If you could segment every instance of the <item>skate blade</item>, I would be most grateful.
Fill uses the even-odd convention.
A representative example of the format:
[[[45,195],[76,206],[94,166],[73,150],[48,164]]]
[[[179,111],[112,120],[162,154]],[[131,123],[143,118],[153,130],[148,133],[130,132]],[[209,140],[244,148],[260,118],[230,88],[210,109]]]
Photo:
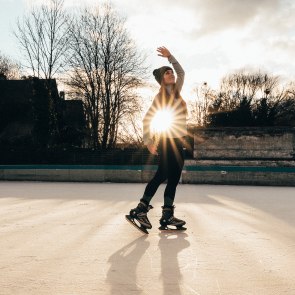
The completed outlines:
[[[149,234],[149,233],[146,228],[142,227],[143,226],[138,226],[135,222],[133,218],[129,215],[125,215],[126,220],[130,223],[137,229],[141,232],[145,234]]]
[[[182,232],[186,230],[188,229],[182,226],[174,228],[173,228],[166,226],[160,226],[159,229],[160,231],[165,232]]]

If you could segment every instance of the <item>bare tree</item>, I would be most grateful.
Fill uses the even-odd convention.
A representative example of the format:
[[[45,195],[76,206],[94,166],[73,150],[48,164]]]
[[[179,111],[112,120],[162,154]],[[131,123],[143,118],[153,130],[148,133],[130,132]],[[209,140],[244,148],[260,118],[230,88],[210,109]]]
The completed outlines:
[[[20,65],[16,62],[7,56],[3,54],[0,51],[0,74],[3,78],[4,77],[9,80],[12,79],[18,79],[20,76]]]
[[[195,87],[194,91],[195,95],[194,100],[189,102],[189,106],[190,114],[189,123],[194,125],[201,126],[206,126],[208,122],[209,110],[209,108],[216,97],[216,94],[214,90],[208,86],[207,82],[204,82],[204,83],[196,87]]]
[[[295,126],[295,82],[290,82],[281,89],[277,90],[275,93],[271,94],[273,96],[277,98],[271,100],[274,119],[275,119],[275,125],[280,126]]]
[[[269,75],[265,73],[260,72],[252,73],[248,73],[244,71],[241,71],[236,73],[228,75],[222,79],[219,96],[222,100],[222,105],[221,103],[220,108],[224,111],[232,110],[239,107],[242,103],[246,103],[250,105],[265,96],[265,92],[272,92],[279,84],[279,77]]]
[[[64,0],[49,0],[49,3],[33,7],[31,11],[21,19],[17,20],[17,29],[14,33],[18,40],[26,61],[25,66],[31,71],[33,76],[40,78],[50,79],[54,77],[55,74],[62,70],[65,64],[65,55],[67,48],[69,35],[68,30],[69,15],[64,10]]]
[[[125,28],[125,21],[113,10],[110,5],[106,5],[89,8],[84,9],[73,23],[70,29],[71,37],[70,47],[71,53],[71,58],[69,62],[71,68],[69,84],[75,94],[83,98],[85,109],[91,132],[92,147],[96,148],[100,147],[104,149],[115,147],[118,137],[118,127],[125,117],[138,111],[140,107],[134,90],[142,84],[142,80],[145,70],[143,66],[143,58],[136,49]]]
[[[130,146],[140,148],[143,146],[142,125],[142,120],[141,109],[140,109],[135,113],[131,114],[131,113],[127,114],[124,118],[124,121],[119,125],[118,134],[118,141],[121,143],[127,145],[125,146]]]
[[[284,118],[293,117],[294,109],[294,99],[291,84],[285,87],[280,86],[279,77],[260,72],[250,73],[240,72],[226,76],[222,81],[218,94],[210,107],[210,126],[256,126],[291,125]]]

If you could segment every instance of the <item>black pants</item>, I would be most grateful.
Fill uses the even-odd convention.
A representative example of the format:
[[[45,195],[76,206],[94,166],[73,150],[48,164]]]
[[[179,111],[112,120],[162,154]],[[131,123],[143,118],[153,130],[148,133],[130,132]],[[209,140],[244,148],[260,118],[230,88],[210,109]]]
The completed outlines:
[[[153,178],[147,185],[145,189],[144,196],[151,200],[155,194],[160,184],[167,180],[167,185],[165,189],[164,196],[164,205],[172,205],[174,201],[176,190],[181,174],[184,164],[184,157],[183,146],[184,138],[161,138],[158,146],[159,160],[158,168]]]

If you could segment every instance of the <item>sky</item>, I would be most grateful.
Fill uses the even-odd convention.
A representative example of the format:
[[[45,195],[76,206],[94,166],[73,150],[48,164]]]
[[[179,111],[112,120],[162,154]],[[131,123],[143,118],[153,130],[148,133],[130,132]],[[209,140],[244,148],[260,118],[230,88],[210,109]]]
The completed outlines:
[[[295,81],[295,1],[288,0],[174,0],[112,0],[113,5],[122,16],[126,18],[126,26],[128,31],[140,50],[147,55],[147,61],[151,74],[150,84],[157,85],[152,76],[152,70],[163,65],[168,65],[167,60],[157,56],[156,48],[160,46],[166,46],[182,65],[186,73],[186,79],[183,90],[183,97],[193,95],[192,89],[205,82],[214,89],[218,88],[221,78],[226,75],[242,69],[259,70],[265,71],[271,74],[281,76],[282,82]],[[15,38],[12,33],[17,17],[22,16],[32,3],[46,2],[41,0],[0,0],[0,52],[21,61],[21,55]],[[74,0],[65,0],[67,6],[79,6],[82,1]],[[101,2],[96,0],[84,0],[84,3],[94,4]]]

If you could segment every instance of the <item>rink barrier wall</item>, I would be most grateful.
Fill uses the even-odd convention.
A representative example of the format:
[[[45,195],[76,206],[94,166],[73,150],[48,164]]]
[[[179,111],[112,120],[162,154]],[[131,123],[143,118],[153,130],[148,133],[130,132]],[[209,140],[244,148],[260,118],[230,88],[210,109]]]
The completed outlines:
[[[25,181],[58,181],[81,182],[116,182],[139,183],[146,183],[152,178],[157,168],[157,165],[135,165],[131,166],[123,165],[0,165],[0,180]],[[289,167],[279,166],[261,166],[221,165],[197,165],[189,161],[185,165],[182,174],[180,182],[184,184],[207,184],[260,185],[295,186],[295,166],[289,164]]]
[[[194,137],[193,159],[203,160],[208,159],[220,161],[221,159],[236,160],[248,160],[252,159],[263,160],[295,160],[295,127],[223,127],[221,128],[196,128],[191,131]]]

